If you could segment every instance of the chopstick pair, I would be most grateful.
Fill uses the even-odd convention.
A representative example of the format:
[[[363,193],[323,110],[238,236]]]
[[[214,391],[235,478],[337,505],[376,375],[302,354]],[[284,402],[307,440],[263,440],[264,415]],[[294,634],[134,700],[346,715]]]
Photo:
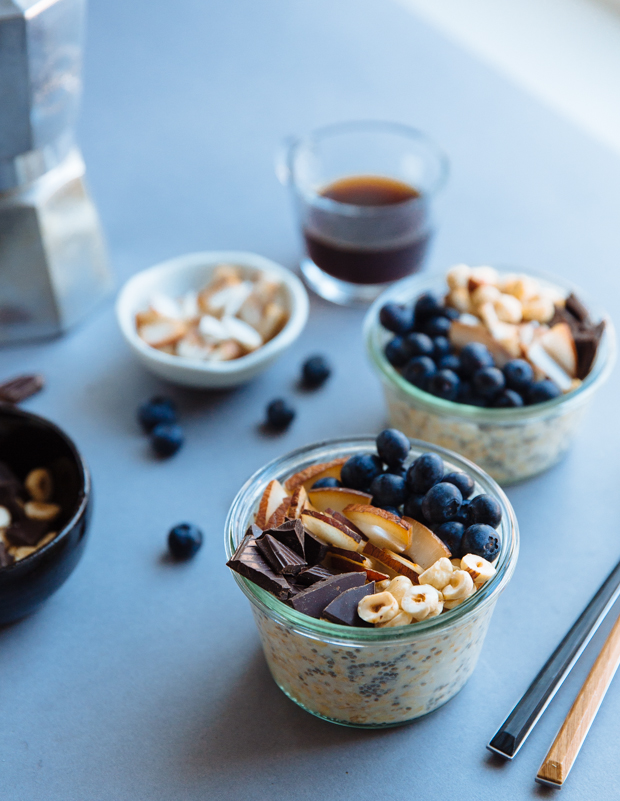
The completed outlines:
[[[487,746],[489,750],[507,759],[514,758],[532,729],[549,704],[588,643],[620,595],[620,565],[619,561],[534,680]],[[569,772],[620,662],[620,616],[614,626],[536,777],[538,782],[555,787],[561,787]]]

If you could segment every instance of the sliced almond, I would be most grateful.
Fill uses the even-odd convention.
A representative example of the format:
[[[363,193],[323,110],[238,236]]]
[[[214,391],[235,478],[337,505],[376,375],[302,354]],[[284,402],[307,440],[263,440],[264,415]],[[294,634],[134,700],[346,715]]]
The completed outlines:
[[[577,352],[574,339],[568,324],[564,322],[560,322],[541,335],[538,341],[546,351],[562,368],[570,377],[575,378],[577,373]]]
[[[299,486],[303,484],[307,491],[312,485],[316,481],[320,478],[333,477],[339,479],[342,466],[347,460],[347,457],[342,457],[329,462],[312,465],[297,473],[290,477],[285,483],[286,488],[290,493]]]
[[[346,507],[352,504],[369,505],[372,499],[371,495],[363,492],[344,488],[330,487],[328,488],[309,489],[308,493],[308,497],[314,508],[323,512],[328,509],[342,513]]]
[[[331,545],[353,551],[361,551],[365,543],[356,533],[339,521],[322,513],[313,511],[304,511],[301,516],[301,520],[305,528],[312,534],[324,542]]]
[[[344,516],[352,521],[374,545],[381,548],[385,547],[398,552],[403,552],[408,547],[411,536],[411,528],[406,521],[387,511],[368,505],[351,504],[343,510]]]
[[[262,337],[253,327],[241,320],[233,317],[224,317],[221,322],[224,329],[227,333],[227,338],[233,339],[240,343],[246,350],[251,351],[258,349],[263,343]]]
[[[418,521],[408,517],[404,518],[411,526],[411,538],[410,543],[404,553],[408,556],[424,570],[428,568],[442,557],[451,558],[451,553],[442,540],[435,535],[430,529]]]
[[[303,485],[301,485],[292,493],[291,502],[287,514],[288,517],[292,519],[299,519],[302,513],[308,506],[308,495]]]
[[[277,479],[273,479],[267,486],[264,491],[259,504],[259,508],[256,516],[255,523],[258,527],[264,530],[269,519],[287,496],[287,492]]]
[[[12,518],[10,511],[4,506],[0,506],[0,529],[8,528],[11,524]]]
[[[539,341],[535,340],[531,346],[527,349],[527,357],[534,367],[539,369],[542,373],[558,385],[563,392],[568,392],[572,386],[572,379],[552,357],[547,352],[542,346]]]
[[[170,320],[151,323],[143,325],[138,328],[138,334],[148,345],[157,348],[173,345],[185,336],[187,330],[186,326],[183,322]]]
[[[273,513],[267,520],[266,528],[269,529],[276,528],[286,521],[291,503],[291,498],[286,497]]]
[[[239,358],[245,354],[246,352],[242,346],[236,341],[232,339],[220,343],[211,350],[208,358],[212,361],[227,361]]]
[[[273,302],[266,305],[256,325],[254,326],[265,342],[269,341],[281,331],[288,319],[288,315],[284,307],[277,303]]]
[[[161,292],[158,292],[153,295],[150,301],[150,308],[158,314],[165,318],[172,320],[181,320],[183,316],[182,310],[180,304],[175,300],[169,296]]]
[[[371,557],[376,561],[380,563],[390,570],[399,575],[403,575],[410,579],[414,584],[419,584],[418,576],[422,571],[422,567],[387,549],[380,548],[369,542],[364,547],[363,553]]]
[[[494,339],[491,333],[486,326],[481,323],[477,325],[468,325],[464,323],[460,319],[452,322],[449,332],[449,339],[451,344],[459,351],[466,345],[473,342],[479,342],[485,345],[492,354],[497,365],[501,367],[512,358],[510,352]]]

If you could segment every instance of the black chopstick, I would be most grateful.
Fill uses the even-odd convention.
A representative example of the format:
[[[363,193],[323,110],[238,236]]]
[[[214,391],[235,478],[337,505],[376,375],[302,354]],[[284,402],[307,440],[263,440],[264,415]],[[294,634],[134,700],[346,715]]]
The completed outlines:
[[[620,594],[620,561],[619,561],[589,603],[575,623],[555,650],[487,746],[489,750],[511,760],[517,753],[532,729],[556,693],[595,632]]]

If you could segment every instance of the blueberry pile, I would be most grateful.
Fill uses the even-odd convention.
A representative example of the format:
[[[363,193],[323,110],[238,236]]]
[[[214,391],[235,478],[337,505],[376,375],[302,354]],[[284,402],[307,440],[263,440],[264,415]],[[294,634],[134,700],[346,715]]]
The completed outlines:
[[[446,472],[443,460],[434,453],[423,453],[406,468],[405,463],[410,451],[409,439],[397,429],[386,429],[379,434],[376,441],[378,452],[354,455],[342,466],[340,482],[332,478],[319,479],[313,487],[342,486],[372,494],[372,505],[397,515],[410,517],[426,525],[444,542],[455,558],[471,553],[492,561],[499,554],[500,540],[497,531],[502,516],[500,504],[491,496],[482,493],[472,498],[475,482],[464,472]]]
[[[141,405],[138,410],[138,421],[145,433],[149,435],[152,448],[157,455],[163,458],[167,458],[175,454],[182,446],[184,442],[184,436],[182,428],[178,425],[176,406],[170,398],[159,396],[152,398]]]
[[[549,379],[534,381],[534,372],[529,362],[522,359],[512,359],[501,369],[495,365],[492,354],[484,344],[476,342],[469,343],[457,354],[448,340],[450,323],[460,315],[455,309],[445,306],[442,298],[432,293],[425,293],[418,298],[413,309],[391,302],[385,304],[378,313],[381,325],[396,335],[387,343],[384,350],[387,361],[398,370],[409,383],[433,395],[449,401],[481,407],[506,408],[542,403],[562,395],[559,387]]]

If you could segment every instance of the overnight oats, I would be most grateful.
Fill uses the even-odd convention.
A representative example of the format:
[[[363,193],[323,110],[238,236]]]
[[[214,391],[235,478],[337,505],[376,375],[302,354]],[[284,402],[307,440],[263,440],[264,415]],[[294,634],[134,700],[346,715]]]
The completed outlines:
[[[541,473],[559,461],[568,449],[594,393],[609,375],[615,358],[615,335],[609,317],[583,301],[582,293],[566,285],[559,279],[460,264],[450,269],[446,275],[406,279],[394,285],[375,302],[365,320],[364,337],[371,362],[381,378],[388,407],[390,424],[413,436],[461,453],[479,465],[501,484],[509,484]]]
[[[518,553],[518,528],[511,505],[497,484],[475,465],[453,453],[419,441],[409,441],[401,432],[388,428],[375,440],[369,437],[335,440],[299,449],[268,464],[248,480],[233,502],[226,524],[227,563],[241,589],[250,600],[266,658],[275,681],[288,697],[314,715],[344,725],[374,728],[404,724],[441,706],[460,690],[474,670],[497,598],[511,577]]]

